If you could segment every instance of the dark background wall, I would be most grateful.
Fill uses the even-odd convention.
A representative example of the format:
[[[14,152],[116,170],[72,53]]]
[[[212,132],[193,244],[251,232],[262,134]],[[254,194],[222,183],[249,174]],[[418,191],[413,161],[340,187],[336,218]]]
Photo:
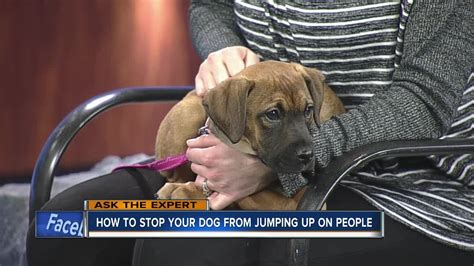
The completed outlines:
[[[192,85],[199,63],[192,48],[187,26],[187,15],[188,1],[180,0],[22,0],[1,0],[0,5],[0,178],[30,175],[40,150],[48,135],[67,113],[84,101],[98,94],[120,87],[156,85]],[[108,154],[127,155],[142,152],[152,154],[155,134],[160,121],[172,104],[147,104],[126,106],[111,110],[95,120],[82,131],[71,144],[60,165],[62,169],[77,169],[90,166]]]

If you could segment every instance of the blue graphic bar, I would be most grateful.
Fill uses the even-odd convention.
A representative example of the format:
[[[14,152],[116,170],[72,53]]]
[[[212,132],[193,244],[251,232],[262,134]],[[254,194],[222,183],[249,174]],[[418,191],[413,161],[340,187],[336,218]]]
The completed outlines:
[[[87,215],[87,237],[94,237],[293,237],[302,237],[306,238],[317,237],[373,237],[378,238],[383,237],[383,213],[378,211],[324,211],[320,212],[306,211],[277,212],[269,211],[142,211],[138,212],[118,211],[89,211]]]
[[[36,227],[35,234],[37,238],[84,238],[84,221],[83,223],[84,211],[36,211]]]

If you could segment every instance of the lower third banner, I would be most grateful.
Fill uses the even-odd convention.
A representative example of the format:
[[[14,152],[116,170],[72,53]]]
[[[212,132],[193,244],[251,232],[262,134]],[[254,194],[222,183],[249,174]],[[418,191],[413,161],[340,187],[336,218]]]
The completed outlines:
[[[323,211],[319,212],[307,211],[280,212],[274,211],[88,211],[86,215],[85,237],[161,237],[165,238],[174,237],[267,237],[290,238],[342,237],[347,238],[381,238],[384,234],[384,219],[383,212],[375,211]]]

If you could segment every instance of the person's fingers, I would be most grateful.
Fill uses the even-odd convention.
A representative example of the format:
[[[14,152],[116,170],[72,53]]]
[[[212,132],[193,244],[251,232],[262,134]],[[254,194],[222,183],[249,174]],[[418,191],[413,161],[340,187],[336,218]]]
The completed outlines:
[[[207,185],[210,190],[213,191],[214,185],[211,180],[210,180],[206,178],[201,175],[197,175],[196,179],[194,183],[198,188],[202,188],[203,186],[204,181],[208,180],[207,181]]]
[[[235,60],[230,60],[226,61],[226,67],[228,72],[230,76],[234,76],[241,72],[245,67],[245,62],[242,60],[237,59]]]
[[[248,48],[239,46],[233,46],[235,47],[230,47],[211,53],[205,61],[200,65],[199,72],[196,77],[195,80],[196,91],[198,96],[202,97],[211,89],[212,89],[220,83],[228,78],[236,75],[246,67],[258,63],[260,60],[258,56]]]
[[[224,63],[227,69],[228,74],[231,76],[235,76],[245,68],[245,63],[244,61],[245,53],[246,52],[241,49],[228,49],[223,51],[224,59]]]
[[[209,167],[202,162],[200,162],[200,158],[196,158],[196,159],[191,165],[191,170],[196,174],[199,176],[206,177],[209,172]]]
[[[259,63],[260,61],[259,57],[254,53],[252,51],[248,50],[245,59],[245,67],[246,67]]]
[[[206,93],[209,88],[214,88],[216,84],[215,83],[212,71],[212,67],[210,61],[209,63],[209,59],[207,59],[200,65],[199,70],[197,77],[198,77],[202,80],[203,84],[203,88],[204,94]]]
[[[204,89],[205,93],[203,94],[207,93],[207,91],[215,87],[216,85],[215,79],[212,73],[208,73],[208,74],[203,76],[202,78],[204,82]]]
[[[207,149],[195,148],[189,148],[186,152],[186,156],[189,161],[193,163],[191,165],[191,169],[194,173],[201,174],[205,174],[205,170],[200,167],[197,165],[209,167],[214,166],[213,162],[210,159]]]
[[[202,188],[202,186],[203,182],[207,179],[201,175],[197,174],[194,184],[197,186],[195,187]]]
[[[198,96],[202,97],[204,96],[206,91],[205,92],[204,83],[199,75],[195,77],[195,89]]]
[[[186,143],[189,149],[190,148],[207,148],[213,146],[214,146],[220,143],[220,141],[218,138],[211,134],[207,134],[209,135],[203,135],[196,138],[190,139],[187,140]]]
[[[204,176],[197,175],[196,179],[194,183],[196,187],[202,190],[204,195],[203,185],[204,181],[208,180],[207,181],[207,186],[209,189],[211,193],[210,194],[208,197],[208,199],[211,198],[215,198],[219,193],[220,192],[213,191],[211,181],[206,178],[202,177]]]
[[[222,57],[219,57],[215,56],[209,58],[209,67],[211,70],[215,85],[217,85],[229,77],[229,74],[226,67]],[[208,87],[208,90],[213,88],[215,87]]]
[[[223,209],[228,206],[235,201],[234,200],[232,197],[231,197],[225,194],[214,192],[208,197],[209,203],[210,208],[213,210],[219,210]]]
[[[208,89],[207,80],[212,79],[212,74],[209,69],[208,65],[208,61],[207,59],[200,65],[198,73],[195,79],[196,91],[198,95],[202,97],[206,94]]]
[[[215,165],[216,157],[215,153],[209,151],[217,145],[221,143],[219,139],[212,135],[204,135],[197,138],[188,140],[187,142],[188,148],[186,151],[186,156],[189,161],[202,165],[209,167]]]

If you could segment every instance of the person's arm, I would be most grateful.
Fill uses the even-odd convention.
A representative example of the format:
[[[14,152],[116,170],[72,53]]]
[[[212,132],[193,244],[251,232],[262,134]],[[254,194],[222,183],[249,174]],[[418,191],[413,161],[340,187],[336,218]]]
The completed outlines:
[[[189,11],[190,30],[194,46],[200,57],[204,60],[200,66],[199,71],[195,78],[195,88],[198,95],[202,97],[211,89],[224,80],[235,75],[247,67],[260,61],[257,55],[248,48],[244,46],[245,42],[240,34],[233,9],[233,1],[205,1],[201,0],[192,2]]]
[[[316,130],[314,134],[315,152],[317,162],[320,167],[326,166],[332,158],[365,144],[394,140],[421,139],[437,138],[447,131],[453,119],[462,95],[462,91],[472,70],[474,57],[474,40],[473,5],[467,1],[423,1],[419,0],[414,2],[405,30],[403,53],[400,65],[394,72],[392,86],[385,91],[376,94],[369,102],[338,117],[332,119],[322,124],[320,130]],[[285,180],[296,175],[280,175],[280,179]]]
[[[189,9],[189,23],[192,40],[194,47],[201,59],[206,59],[210,53],[220,50],[227,47],[236,46],[245,46],[246,43],[241,35],[237,24],[233,7],[233,1],[227,0],[193,0]]]

